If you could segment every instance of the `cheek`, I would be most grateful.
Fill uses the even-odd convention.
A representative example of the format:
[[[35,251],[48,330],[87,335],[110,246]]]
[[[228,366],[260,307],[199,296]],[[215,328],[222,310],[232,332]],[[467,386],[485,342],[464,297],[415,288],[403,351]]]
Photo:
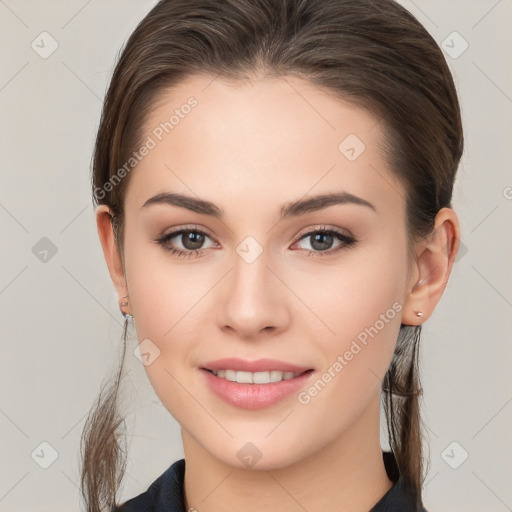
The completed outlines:
[[[298,295],[306,298],[306,302],[317,315],[318,319],[323,322],[325,327],[330,327],[332,337],[352,337],[359,331],[373,324],[391,308],[390,315],[394,319],[397,306],[393,310],[393,303],[402,303],[407,271],[407,263],[404,250],[383,248],[368,257],[364,254],[355,253],[338,265],[319,267],[311,275],[304,274],[301,280],[295,281]]]
[[[132,308],[139,337],[152,337],[162,342],[171,337],[174,329],[180,329],[186,322],[182,324],[179,320],[185,317],[194,316],[193,305],[207,289],[207,283],[198,278],[197,274],[192,265],[180,265],[175,263],[170,254],[166,254],[164,250],[145,240],[139,240],[134,237],[133,241],[126,241],[126,266],[128,285]]]
[[[193,366],[194,342],[198,335],[198,329],[204,322],[204,312],[201,308],[201,301],[211,288],[217,277],[205,270],[201,276],[193,265],[180,265],[161,249],[157,249],[146,241],[127,238],[125,248],[126,271],[131,304],[137,336],[142,353],[145,349],[150,353],[151,363],[144,366],[147,375],[155,391],[165,406],[169,408],[172,402],[172,408],[190,405],[188,395],[183,392],[183,387],[190,377],[188,373]]]
[[[317,286],[316,291],[311,297],[311,308],[319,312],[322,319],[332,330],[322,329],[322,335],[314,337],[317,352],[322,354],[323,365],[316,380],[297,397],[303,412],[310,417],[321,417],[325,425],[329,425],[329,435],[336,436],[339,431],[346,428],[366,411],[370,403],[379,399],[381,392],[381,380],[385,376],[393,355],[400,327],[402,302],[400,282],[404,279],[405,260],[400,261],[400,257],[395,255],[395,260],[387,258],[389,264],[384,272],[382,266],[362,260],[350,266],[350,271],[331,272],[330,277],[321,288]]]
[[[322,336],[317,336],[317,341],[324,356],[325,369],[330,368],[342,355],[345,378],[375,381],[384,376],[392,357],[400,327],[407,270],[407,257],[404,241],[403,246],[399,244],[381,247],[365,254],[355,254],[345,260],[343,265],[327,268],[302,283],[302,289],[298,293],[308,298],[308,304],[319,319],[311,318],[321,328]]]

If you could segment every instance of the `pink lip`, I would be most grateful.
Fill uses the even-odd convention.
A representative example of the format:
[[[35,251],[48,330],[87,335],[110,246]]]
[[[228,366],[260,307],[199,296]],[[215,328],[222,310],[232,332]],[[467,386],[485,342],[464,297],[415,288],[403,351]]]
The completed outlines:
[[[225,358],[205,363],[202,366],[203,369],[218,370],[222,370],[229,369],[238,371],[259,372],[276,370],[274,371],[292,372],[296,373],[305,371],[312,368],[299,366],[273,359],[261,359],[253,361],[250,361],[237,358]]]
[[[203,368],[200,371],[205,377],[210,390],[218,397],[230,405],[241,408],[254,410],[261,409],[272,405],[282,400],[288,396],[299,391],[316,372],[314,371],[308,371],[292,379],[266,384],[242,384],[237,382],[233,382],[216,376],[211,372]]]

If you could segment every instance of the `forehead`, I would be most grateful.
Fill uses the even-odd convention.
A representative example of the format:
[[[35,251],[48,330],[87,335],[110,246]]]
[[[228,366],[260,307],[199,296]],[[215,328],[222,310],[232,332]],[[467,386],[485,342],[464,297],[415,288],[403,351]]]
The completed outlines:
[[[344,190],[361,196],[400,201],[403,195],[400,184],[384,160],[380,146],[383,139],[382,123],[368,111],[335,97],[305,80],[292,76],[276,78],[266,77],[240,82],[205,76],[193,76],[160,93],[145,121],[141,143],[152,147],[133,170],[126,200],[139,208],[150,195],[166,190],[178,191],[210,199],[221,197],[247,205],[251,197],[264,196],[268,203],[298,198],[310,193]]]

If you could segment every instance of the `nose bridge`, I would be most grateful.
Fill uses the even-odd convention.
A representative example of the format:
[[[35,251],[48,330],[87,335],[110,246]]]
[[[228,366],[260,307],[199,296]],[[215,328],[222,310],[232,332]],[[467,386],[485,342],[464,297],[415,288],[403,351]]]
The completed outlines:
[[[228,277],[229,283],[227,291],[223,301],[219,306],[221,311],[219,317],[220,327],[230,327],[238,332],[240,336],[252,336],[264,329],[269,328],[276,330],[282,329],[288,320],[288,315],[286,303],[282,288],[273,274],[267,267],[273,264],[269,261],[268,252],[252,237],[247,237],[237,247],[233,259],[233,268]]]
[[[233,285],[232,292],[233,296],[238,296],[238,299],[244,300],[248,302],[259,299],[268,283],[268,277],[269,271],[266,266],[269,264],[267,252],[250,242],[242,242],[237,248],[237,253],[234,259],[234,268],[232,274]]]

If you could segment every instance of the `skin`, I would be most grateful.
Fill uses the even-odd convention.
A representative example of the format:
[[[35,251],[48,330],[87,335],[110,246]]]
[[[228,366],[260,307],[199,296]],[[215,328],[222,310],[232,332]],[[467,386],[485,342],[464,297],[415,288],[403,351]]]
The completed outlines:
[[[380,444],[380,388],[395,346],[400,324],[417,325],[429,317],[442,295],[451,271],[460,238],[457,216],[448,207],[439,211],[432,236],[408,246],[403,187],[387,164],[379,148],[384,136],[378,119],[296,77],[281,78],[255,77],[249,82],[232,82],[195,75],[166,92],[144,123],[144,138],[192,95],[199,104],[132,170],[125,200],[125,246],[121,255],[114,241],[108,207],[97,208],[97,226],[105,258],[120,300],[128,294],[128,310],[133,316],[139,342],[149,338],[161,353],[145,370],[162,403],[180,424],[186,462],[185,484],[186,506],[202,511],[257,510],[303,511],[368,511],[393,485],[386,475]],[[401,309],[312,401],[302,405],[295,394],[272,406],[259,410],[247,410],[224,403],[209,390],[199,369],[202,363],[223,357],[235,356],[251,360],[270,357],[316,369],[306,389],[331,367],[365,328],[371,326],[396,302]],[[340,204],[279,221],[280,206],[305,197],[342,190],[370,202],[376,209],[356,204]],[[207,231],[201,254],[179,259],[153,240],[181,225]],[[210,201],[225,211],[222,220],[172,205],[141,206],[151,197],[163,191],[185,194]],[[324,254],[305,233],[323,228],[334,228],[352,235],[357,243],[348,247],[335,237],[325,245]],[[337,147],[350,134],[355,134],[367,147],[355,161],[349,161]],[[246,237],[251,235],[264,251],[249,265],[235,250]],[[261,453],[261,459],[250,469],[236,455],[250,441]],[[183,236],[176,236],[168,245],[187,251]]]

